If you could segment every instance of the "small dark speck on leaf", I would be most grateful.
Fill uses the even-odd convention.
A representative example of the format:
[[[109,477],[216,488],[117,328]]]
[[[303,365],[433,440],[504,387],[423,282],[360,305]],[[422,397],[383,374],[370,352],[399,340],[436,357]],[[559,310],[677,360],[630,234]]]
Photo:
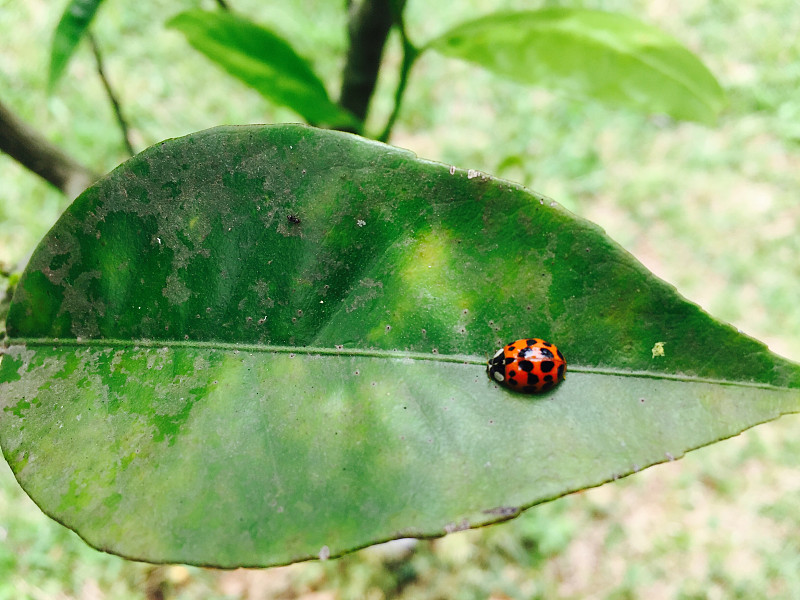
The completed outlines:
[[[639,399],[640,403],[644,403],[645,401],[645,397],[644,399],[643,397]]]
[[[292,214],[291,214],[287,216],[288,221],[293,224],[300,224],[301,220],[296,216]]]
[[[485,514],[495,515],[500,516],[507,516],[509,517],[517,514],[521,511],[518,507],[508,506],[501,506],[481,511]]]

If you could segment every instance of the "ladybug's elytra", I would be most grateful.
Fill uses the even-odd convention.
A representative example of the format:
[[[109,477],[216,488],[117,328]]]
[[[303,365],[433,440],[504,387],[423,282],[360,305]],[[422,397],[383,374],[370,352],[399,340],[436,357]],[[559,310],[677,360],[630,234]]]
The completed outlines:
[[[507,388],[524,393],[540,393],[550,390],[564,379],[567,361],[555,345],[538,338],[525,338],[508,344],[496,352],[487,364],[487,373],[492,380]]]

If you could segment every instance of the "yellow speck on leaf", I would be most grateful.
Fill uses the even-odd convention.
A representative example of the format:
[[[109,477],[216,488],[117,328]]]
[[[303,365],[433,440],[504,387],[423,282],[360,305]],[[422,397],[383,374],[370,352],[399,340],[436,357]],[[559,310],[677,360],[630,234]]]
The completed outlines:
[[[652,358],[661,357],[665,356],[664,346],[666,342],[656,342],[652,349]]]

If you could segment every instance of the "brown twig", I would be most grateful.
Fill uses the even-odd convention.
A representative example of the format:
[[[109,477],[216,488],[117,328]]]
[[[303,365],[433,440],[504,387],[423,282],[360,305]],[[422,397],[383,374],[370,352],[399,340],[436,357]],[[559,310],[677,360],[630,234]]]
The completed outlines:
[[[0,151],[5,152],[24,166],[53,185],[70,198],[74,198],[100,176],[69,156],[42,136],[13,113],[0,101]]]

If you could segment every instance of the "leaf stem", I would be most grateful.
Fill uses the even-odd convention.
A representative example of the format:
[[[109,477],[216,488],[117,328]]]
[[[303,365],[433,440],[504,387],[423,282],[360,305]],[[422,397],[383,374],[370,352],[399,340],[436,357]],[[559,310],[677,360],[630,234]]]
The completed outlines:
[[[402,104],[402,100],[405,90],[410,72],[421,51],[409,41],[405,28],[402,12],[404,1],[395,3],[394,18],[395,24],[401,37],[401,41],[403,50],[403,57],[401,67],[400,76],[395,94],[393,109],[382,132],[377,139],[382,142],[387,142],[397,118]]]
[[[136,153],[130,140],[130,133],[128,124],[122,113],[121,105],[105,73],[102,56],[95,37],[91,32],[87,32],[87,37],[90,43],[95,59],[97,72],[102,82],[115,114],[116,119],[122,132],[123,141],[127,151],[132,156]]]

